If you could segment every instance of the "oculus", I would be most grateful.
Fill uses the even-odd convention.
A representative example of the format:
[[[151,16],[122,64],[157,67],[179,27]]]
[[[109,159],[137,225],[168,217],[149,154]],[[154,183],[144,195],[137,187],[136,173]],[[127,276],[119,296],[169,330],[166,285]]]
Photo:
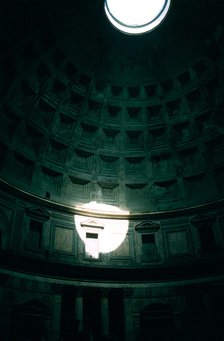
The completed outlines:
[[[135,35],[142,34],[148,32],[152,30],[160,24],[165,18],[170,8],[171,0],[104,0],[104,8],[107,16],[112,25],[122,32],[128,34]]]

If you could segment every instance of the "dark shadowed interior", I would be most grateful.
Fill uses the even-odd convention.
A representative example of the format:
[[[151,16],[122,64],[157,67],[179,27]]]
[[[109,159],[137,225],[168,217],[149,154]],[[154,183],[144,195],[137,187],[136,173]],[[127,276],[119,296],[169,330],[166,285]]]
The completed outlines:
[[[0,7],[0,270],[0,339],[4,341],[103,341],[217,341],[223,333],[224,313],[224,114],[224,0],[172,0],[168,15],[158,27],[149,33],[136,36],[124,34],[114,28],[104,13],[104,0],[1,0]]]

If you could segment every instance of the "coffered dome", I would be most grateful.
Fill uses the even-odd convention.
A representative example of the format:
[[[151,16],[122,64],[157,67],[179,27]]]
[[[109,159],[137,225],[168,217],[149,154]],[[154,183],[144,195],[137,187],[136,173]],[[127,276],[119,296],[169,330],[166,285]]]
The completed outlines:
[[[104,14],[103,1],[24,1],[19,4],[3,3],[2,8],[4,19],[2,24],[1,85],[0,173],[2,180],[29,193],[67,205],[80,206],[92,201],[113,205],[132,212],[159,212],[210,203],[222,199],[224,191],[223,180],[224,175],[223,132],[224,125],[223,114],[224,50],[223,1],[195,1],[185,0],[173,1],[171,10],[165,21],[154,31],[142,36],[127,36],[112,27]]]

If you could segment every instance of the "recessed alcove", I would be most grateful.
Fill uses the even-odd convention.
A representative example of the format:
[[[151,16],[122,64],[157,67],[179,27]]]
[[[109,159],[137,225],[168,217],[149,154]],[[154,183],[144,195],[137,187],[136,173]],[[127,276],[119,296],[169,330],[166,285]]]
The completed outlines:
[[[167,145],[167,135],[166,128],[164,127],[160,127],[162,128],[159,128],[151,130],[148,131],[149,134],[150,144],[153,149],[165,148]]]
[[[82,130],[80,142],[81,143],[85,145],[90,145],[94,146],[96,142],[98,127],[94,125],[87,123],[82,122],[84,123],[81,124]]]
[[[100,154],[99,157],[99,163],[100,161],[99,170],[99,174],[103,176],[107,176],[110,178],[116,178],[116,177],[118,174],[118,162],[119,158],[115,156],[109,155]]]
[[[116,149],[118,148],[118,144],[119,132],[120,132],[119,130],[115,130],[111,128],[112,129],[106,128],[103,129],[103,130],[105,137],[103,144],[106,149]]]
[[[93,100],[89,100],[88,103],[88,107],[86,111],[86,116],[87,116],[92,119],[93,119],[97,122],[99,119],[100,115],[101,103]]]
[[[60,173],[45,166],[41,166],[41,171],[39,175],[39,177],[43,176],[43,182],[41,187],[40,185],[38,189],[44,191],[44,192],[48,191],[55,196],[59,195],[61,190],[62,178],[62,173]]]
[[[73,196],[74,191],[75,192],[77,196],[78,202],[83,203],[84,201],[84,203],[88,202],[90,198],[89,196],[89,192],[90,180],[78,177],[79,176],[69,175],[69,190],[68,188],[69,195],[71,198],[72,200]]]
[[[55,140],[51,139],[50,142],[50,147],[49,151],[47,155],[47,160],[48,160],[54,163],[54,162],[60,164],[58,165],[63,165],[65,162],[68,150],[68,147]]]
[[[126,130],[127,140],[127,148],[130,149],[136,149],[143,150],[144,147],[143,142],[143,134],[141,130]]]
[[[119,115],[121,111],[121,107],[109,105],[108,106],[107,108],[109,116],[112,119],[118,119],[119,117]]]
[[[100,187],[102,192],[102,201],[106,204],[111,204],[117,206],[119,205],[119,198],[118,194],[119,190],[119,184],[115,182],[110,182],[103,180],[97,183]]]
[[[159,202],[167,202],[175,200],[178,200],[179,194],[177,181],[175,180],[165,180],[161,181],[158,181],[154,183],[154,191],[156,199]]]
[[[122,96],[123,92],[123,88],[120,86],[116,85],[112,85],[111,88],[111,92],[112,96],[114,96],[118,97]]]
[[[34,124],[36,124],[43,128],[48,126],[50,122],[53,117],[54,111],[55,113],[55,108],[50,104],[43,98],[41,98],[37,106],[31,116],[31,120],[35,122]]]
[[[41,146],[43,141],[43,134],[37,130],[31,125],[30,124],[26,124],[24,127],[24,129],[20,137],[20,142],[22,147],[27,150],[32,152],[37,155],[40,151]]]
[[[164,94],[164,95],[168,95],[174,91],[175,91],[177,87],[176,86],[176,81],[171,79],[168,80],[161,83],[161,87]]]
[[[158,89],[157,84],[153,84],[151,85],[147,85],[145,86],[145,90],[146,98],[149,98],[154,97],[158,95]]]
[[[34,162],[16,151],[15,150],[12,154],[12,158],[10,161],[8,153],[8,158],[6,163],[6,167],[7,177],[11,176],[10,175],[15,177],[15,183],[17,183],[20,181],[30,186],[32,179],[34,167]],[[15,166],[11,168],[11,163],[12,161]]]
[[[163,120],[162,111],[163,111],[161,105],[157,104],[159,105],[147,106],[146,109],[146,113],[148,122],[151,123],[155,121],[161,121]]]
[[[72,136],[73,130],[75,126],[76,122],[75,119],[62,113],[59,114],[59,119],[56,125],[55,126],[55,130],[58,135],[63,136],[63,138],[70,139]]]
[[[127,107],[126,109],[129,117],[131,121],[136,123],[141,122],[141,108],[139,107]]]
[[[190,108],[193,112],[197,111],[201,109],[206,105],[206,101],[204,96],[200,88],[197,88],[185,95],[186,98],[188,102]]]
[[[17,128],[20,122],[20,118],[15,111],[11,109],[8,105],[5,105],[3,104],[0,109],[1,110],[0,121],[1,119],[1,124],[4,125],[4,129],[2,133],[2,135],[9,139],[10,140],[12,139]]]
[[[163,154],[159,155],[152,155],[151,158],[152,164],[152,168],[153,176],[156,178],[162,178],[167,177],[167,175],[171,176],[173,173],[173,169],[172,165],[171,156],[170,154]]]
[[[81,172],[83,173],[90,174],[92,160],[93,158],[93,154],[87,151],[79,149],[75,149],[74,151],[74,155],[72,156],[71,167],[71,171]]]
[[[125,160],[125,172],[127,177],[141,178],[146,176],[146,171],[145,162],[146,162],[144,157],[139,157],[126,157]]]
[[[126,191],[126,202],[128,206],[129,208],[130,206],[133,210],[137,210],[141,207],[146,208],[144,207],[148,206],[148,199],[150,202],[150,198],[148,198],[147,193],[147,183],[138,181],[140,182],[139,183],[135,182],[131,183],[131,182],[125,184],[126,188],[125,193]]]
[[[70,103],[76,110],[76,108],[79,109],[81,108],[84,100],[84,97],[82,95],[75,91],[71,91],[70,94],[70,101],[69,105]]]
[[[192,139],[193,139],[194,135],[190,124],[189,122],[183,122],[178,124],[177,124],[173,126],[173,137],[176,142],[177,143],[179,144],[184,143]]]
[[[187,118],[188,109],[186,104],[183,99],[182,97],[166,102],[166,106],[168,110],[168,114],[170,119],[173,120],[179,120],[183,119],[183,120]]]
[[[140,94],[140,88],[138,87],[128,87],[128,93],[130,98],[138,98]]]
[[[197,125],[199,131],[202,136],[206,135],[210,135],[211,136],[214,134],[218,133],[218,127],[213,123],[213,119],[212,119],[214,115],[212,111],[206,111],[206,112],[202,114],[195,117],[195,121]]]
[[[63,82],[56,78],[53,82],[52,87],[52,91],[53,95],[57,96],[55,97],[61,97],[59,96],[63,95],[63,91],[67,90],[66,89],[66,84],[63,83]]]

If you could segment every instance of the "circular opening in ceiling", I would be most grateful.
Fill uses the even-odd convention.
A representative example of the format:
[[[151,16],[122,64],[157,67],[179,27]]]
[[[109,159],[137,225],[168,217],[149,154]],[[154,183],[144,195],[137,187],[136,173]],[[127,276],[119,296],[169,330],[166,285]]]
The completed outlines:
[[[142,34],[148,32],[152,30],[160,24],[166,16],[170,7],[171,0],[105,0],[104,7],[107,16],[110,22],[119,30],[124,33],[133,35]]]

